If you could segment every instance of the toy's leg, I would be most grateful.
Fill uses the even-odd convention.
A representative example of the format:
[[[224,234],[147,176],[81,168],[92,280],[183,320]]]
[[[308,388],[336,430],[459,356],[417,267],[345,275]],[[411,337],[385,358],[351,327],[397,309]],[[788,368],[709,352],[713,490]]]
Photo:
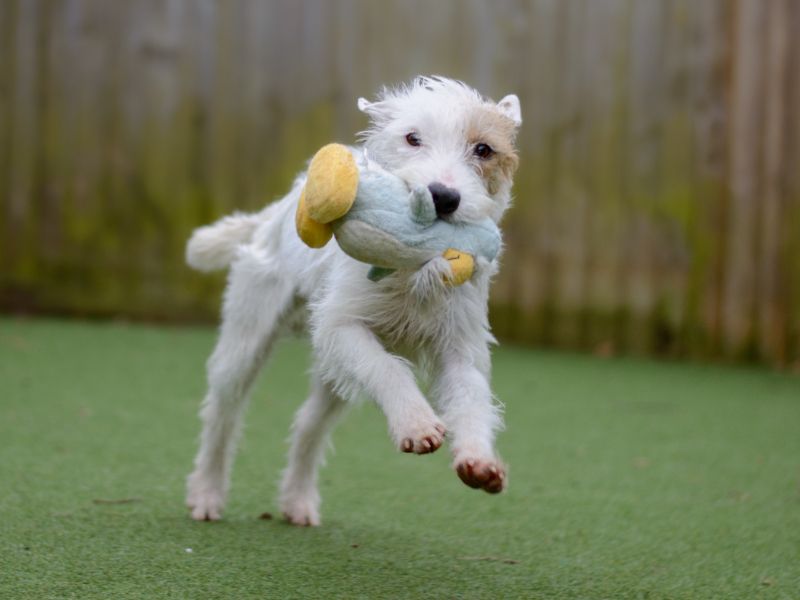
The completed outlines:
[[[330,322],[323,321],[314,328],[313,343],[318,356],[321,377],[346,398],[356,397],[361,391],[373,398],[386,415],[391,437],[398,448],[404,452],[423,454],[435,451],[442,444],[445,430],[417,386],[414,375],[406,362],[387,352],[372,332],[361,323],[348,321],[342,322],[338,314],[322,309],[324,314],[333,314]]]
[[[249,389],[275,338],[278,321],[293,298],[293,287],[286,280],[274,274],[259,272],[258,265],[250,264],[254,260],[245,256],[233,265],[225,298],[222,327],[217,345],[208,362],[208,391],[201,409],[203,424],[200,447],[195,459],[194,470],[188,478],[187,505],[192,509],[192,518],[199,520],[216,520],[220,518],[229,484],[229,474]]]
[[[326,245],[333,235],[333,230],[331,225],[326,223],[320,223],[311,218],[309,214],[306,199],[306,193],[303,189],[299,198],[295,218],[295,224],[298,235],[305,244],[312,248],[321,248]]]
[[[345,146],[338,144],[329,144],[318,151],[310,163],[304,188],[299,201],[296,216],[296,227],[300,238],[313,249],[323,247],[331,238],[333,231],[329,223],[345,215],[350,209],[356,197],[359,175],[358,169],[352,154]]]
[[[296,414],[292,430],[291,444],[287,468],[284,472],[280,489],[280,507],[287,520],[294,524],[315,526],[320,524],[319,510],[320,498],[317,487],[317,473],[324,460],[324,454],[330,432],[347,405],[345,401],[335,395],[329,387],[315,379],[313,388],[309,397]]]
[[[443,253],[443,257],[447,260],[451,267],[452,275],[447,281],[450,285],[457,286],[461,285],[467,281],[472,277],[474,270],[474,258],[470,254],[453,249],[448,249]]]
[[[482,489],[490,493],[500,493],[507,483],[506,468],[498,457],[494,448],[495,431],[502,425],[498,407],[494,404],[488,380],[488,369],[489,359],[488,350],[479,360],[485,368],[476,365],[474,361],[454,352],[439,358],[439,367],[433,390],[443,419],[448,429],[454,461],[453,465],[462,481],[470,487]]]
[[[328,144],[318,151],[310,162],[304,191],[308,212],[311,218],[320,223],[329,223],[345,215],[352,206],[357,192],[359,173],[355,160],[348,148],[340,144]]]

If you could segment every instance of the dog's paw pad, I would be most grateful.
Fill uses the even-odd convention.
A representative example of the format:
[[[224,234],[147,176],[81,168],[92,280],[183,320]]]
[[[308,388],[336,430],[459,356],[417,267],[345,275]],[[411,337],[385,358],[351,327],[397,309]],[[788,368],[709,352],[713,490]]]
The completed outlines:
[[[290,524],[296,526],[304,527],[319,526],[320,524],[319,519],[306,514],[307,515],[300,514],[284,513],[285,520]]]
[[[313,506],[307,503],[298,502],[291,505],[285,505],[283,508],[283,516],[288,523],[297,526],[307,527],[314,526],[319,526],[321,522],[318,510]]]
[[[442,445],[445,435],[445,427],[440,423],[436,423],[426,430],[418,434],[403,438],[400,444],[400,448],[404,453],[426,454],[434,452]]]
[[[507,480],[506,469],[501,463],[494,461],[484,461],[477,459],[464,459],[456,464],[456,471],[460,479],[468,486],[477,489],[482,489],[487,492],[493,494],[501,492],[504,488]]]

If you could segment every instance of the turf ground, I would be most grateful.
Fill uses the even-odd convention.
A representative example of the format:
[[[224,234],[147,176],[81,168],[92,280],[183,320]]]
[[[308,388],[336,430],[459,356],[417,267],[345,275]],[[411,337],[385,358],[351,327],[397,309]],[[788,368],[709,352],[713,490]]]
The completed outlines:
[[[446,450],[429,456],[403,456],[390,447],[382,417],[371,403],[356,407],[335,433],[335,451],[322,475],[323,526],[308,530],[258,518],[265,510],[276,514],[275,493],[292,413],[305,394],[308,347],[297,340],[283,343],[254,394],[225,519],[218,523],[192,523],[183,506],[183,479],[190,466],[198,428],[196,409],[204,390],[203,364],[214,340],[214,330],[0,319],[0,598],[610,598],[800,598],[800,378],[753,369],[696,366],[586,357],[501,347],[495,354],[495,389],[505,403],[508,426],[499,443],[511,467],[510,491],[495,497],[466,488],[449,469]]]

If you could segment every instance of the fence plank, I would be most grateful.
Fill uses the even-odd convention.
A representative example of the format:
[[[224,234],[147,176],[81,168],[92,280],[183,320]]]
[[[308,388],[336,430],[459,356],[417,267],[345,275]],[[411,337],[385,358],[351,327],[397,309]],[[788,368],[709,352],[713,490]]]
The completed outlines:
[[[0,4],[0,198],[4,199],[0,211],[0,278],[7,277],[16,264],[11,256],[12,248],[12,239],[10,229],[11,216],[9,212],[11,208],[10,196],[11,190],[11,158],[13,146],[12,136],[13,130],[13,97],[16,79],[15,49],[16,43],[17,2],[11,1]]]
[[[791,363],[796,371],[800,372],[800,259],[800,176],[800,121],[792,110],[787,110],[786,137],[786,150],[783,176],[782,174],[784,208],[781,218],[782,255],[785,268],[781,273],[783,298],[786,308],[786,322],[784,327],[787,337],[787,362]],[[789,3],[790,15],[785,24],[790,34],[790,65],[788,71],[788,94],[787,107],[800,107],[800,37],[795,33],[800,30],[800,6],[795,2]]]
[[[761,132],[764,120],[763,91],[765,87],[764,54],[766,26],[766,13],[759,2],[751,0],[738,0],[734,48],[735,66],[732,85],[730,146],[729,150],[730,172],[730,199],[727,216],[726,260],[724,274],[722,315],[724,351],[732,355],[753,352],[756,279],[756,228],[760,182],[760,159],[762,148]]]
[[[782,177],[785,157],[785,132],[789,123],[786,113],[788,71],[789,31],[784,24],[791,22],[788,1],[778,0],[768,5],[766,53],[767,57],[765,122],[763,130],[764,160],[760,227],[758,232],[759,244],[757,295],[757,309],[758,351],[760,355],[779,363],[784,363],[786,359],[786,318],[783,298],[785,293],[781,290],[780,272],[787,267],[782,263],[787,257],[781,254],[781,246],[784,242],[781,232],[780,218],[783,211],[784,194]]]

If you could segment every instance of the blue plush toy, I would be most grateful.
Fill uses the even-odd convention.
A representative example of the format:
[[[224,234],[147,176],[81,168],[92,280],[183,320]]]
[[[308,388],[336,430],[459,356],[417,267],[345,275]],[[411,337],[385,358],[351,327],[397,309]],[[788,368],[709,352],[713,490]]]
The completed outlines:
[[[471,278],[474,270],[474,258],[480,256],[491,262],[500,250],[501,238],[496,224],[489,218],[472,224],[454,223],[438,219],[430,191],[423,187],[412,190],[400,179],[366,160],[360,169],[348,148],[338,144],[331,144],[321,149],[310,162],[307,181],[298,204],[296,223],[299,236],[311,247],[323,247],[334,234],[339,245],[349,256],[373,266],[367,276],[375,282],[399,269],[417,269],[437,256],[444,256],[449,262],[452,272],[449,283],[459,285]]]

